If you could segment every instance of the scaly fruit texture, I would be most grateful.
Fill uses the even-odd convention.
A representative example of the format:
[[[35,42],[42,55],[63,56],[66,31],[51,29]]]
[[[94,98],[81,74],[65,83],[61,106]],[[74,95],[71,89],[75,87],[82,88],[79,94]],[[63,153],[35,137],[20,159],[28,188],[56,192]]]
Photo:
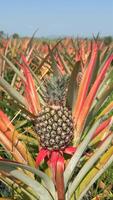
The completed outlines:
[[[35,123],[35,129],[40,139],[40,143],[43,148],[51,150],[62,150],[66,148],[72,140],[73,136],[73,125],[72,114],[70,110],[66,107],[65,102],[66,88],[67,82],[68,82],[66,77],[61,78],[52,77],[51,79],[46,81],[46,92],[45,96],[47,96],[46,101],[47,99],[47,106],[43,107],[43,108],[36,118]]]
[[[59,107],[56,109],[57,108],[48,107],[44,107],[42,111],[38,116],[36,119],[35,129],[38,134],[40,138],[40,142],[42,147],[50,150],[54,149],[55,150],[63,149],[68,146],[72,139],[73,135],[73,124],[71,111],[69,111],[67,107]]]

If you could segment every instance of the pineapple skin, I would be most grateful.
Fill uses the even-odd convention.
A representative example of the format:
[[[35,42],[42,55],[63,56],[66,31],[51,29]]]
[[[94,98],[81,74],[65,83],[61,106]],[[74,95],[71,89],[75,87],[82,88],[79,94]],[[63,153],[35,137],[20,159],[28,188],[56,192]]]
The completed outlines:
[[[35,121],[35,129],[39,137],[40,141],[40,145],[44,148],[50,150],[62,150],[66,148],[72,140],[73,136],[73,125],[72,114],[70,110],[65,106],[59,106],[54,108],[49,106],[45,106],[36,118]]]

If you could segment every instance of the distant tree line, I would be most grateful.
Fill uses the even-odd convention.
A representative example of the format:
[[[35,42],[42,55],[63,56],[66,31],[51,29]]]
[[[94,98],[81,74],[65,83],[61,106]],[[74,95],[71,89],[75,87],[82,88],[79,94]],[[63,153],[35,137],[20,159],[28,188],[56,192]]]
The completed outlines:
[[[112,41],[113,43],[113,36],[106,36],[104,37],[100,37],[100,40],[104,40],[105,45],[109,45]],[[2,29],[0,32],[0,39],[5,38],[9,38],[8,34],[6,34]],[[14,33],[10,36],[15,39],[21,38],[18,33]],[[86,39],[90,39],[92,38],[88,38]]]
[[[2,29],[0,32],[0,39],[4,38],[8,38],[9,37],[8,34],[6,34]],[[20,38],[19,34],[18,33],[14,33],[10,36],[15,39],[16,38]]]

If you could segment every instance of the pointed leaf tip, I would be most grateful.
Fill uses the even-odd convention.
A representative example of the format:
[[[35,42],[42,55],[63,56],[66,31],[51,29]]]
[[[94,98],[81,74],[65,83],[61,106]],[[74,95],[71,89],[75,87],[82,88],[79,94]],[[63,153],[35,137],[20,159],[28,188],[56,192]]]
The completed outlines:
[[[36,158],[36,162],[35,166],[38,167],[43,160],[48,154],[48,150],[46,149],[41,149],[38,154]]]

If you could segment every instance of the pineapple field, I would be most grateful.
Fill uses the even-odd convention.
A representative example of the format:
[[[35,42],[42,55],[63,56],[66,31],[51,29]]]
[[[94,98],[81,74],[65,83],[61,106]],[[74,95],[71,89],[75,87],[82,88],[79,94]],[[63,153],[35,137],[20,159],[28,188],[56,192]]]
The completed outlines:
[[[90,39],[78,38],[40,39],[35,38],[34,35],[30,38],[0,38],[0,199],[29,200],[113,200],[113,40],[108,38],[94,37]]]

